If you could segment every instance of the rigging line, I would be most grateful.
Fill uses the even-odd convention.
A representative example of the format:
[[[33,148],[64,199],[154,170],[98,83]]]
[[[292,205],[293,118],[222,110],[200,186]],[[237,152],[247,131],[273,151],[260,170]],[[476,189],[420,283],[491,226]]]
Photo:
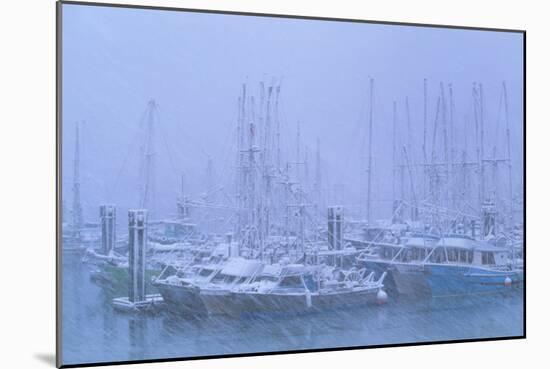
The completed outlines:
[[[195,234],[191,233],[192,234],[188,234],[178,243],[183,243],[188,241],[192,236],[195,236]],[[232,219],[234,215],[227,217],[226,220],[222,226],[227,226]],[[203,221],[206,222],[210,220],[208,219],[199,219],[199,222]],[[173,250],[169,251],[170,256],[171,255],[176,252],[176,250]],[[205,216],[206,218],[206,215]]]
[[[124,157],[121,165],[115,177],[113,184],[112,192],[110,186],[106,190],[107,192],[106,197],[110,199],[113,198],[110,196],[116,194],[118,185],[120,181],[123,172],[125,168],[131,153],[134,147],[134,143],[138,141],[138,138],[140,134],[140,130],[137,130],[134,134],[127,151]]]
[[[343,169],[344,173],[349,173],[350,171],[357,172],[351,169],[352,163],[359,163],[359,172],[362,173],[364,168],[363,169],[364,160],[363,155],[366,155],[364,151],[366,146],[367,138],[367,132],[366,125],[362,124],[367,120],[366,111],[367,106],[366,101],[368,101],[368,93],[366,93],[365,98],[360,105],[359,109],[359,113],[356,119],[355,123],[351,132],[352,134],[350,141],[354,143],[351,149],[347,153],[345,160],[345,165]],[[352,156],[360,160],[351,160]],[[357,146],[354,144],[359,141]],[[356,139],[358,136],[359,140]]]
[[[226,125],[229,127],[225,135],[225,138],[222,153],[224,153],[223,157],[226,165],[221,166],[222,170],[217,172],[219,172],[218,177],[219,183],[223,183],[225,179],[225,181],[231,182],[234,174],[230,170],[232,166],[234,159],[232,155],[232,149],[235,145],[232,143],[236,141],[237,135],[236,129],[232,123]],[[234,122],[237,120],[236,112],[234,110],[233,115],[231,122]],[[228,165],[227,161],[231,161]]]
[[[466,216],[469,218],[476,219],[480,219],[480,217],[479,216],[470,214],[462,210],[457,209],[453,209],[446,207],[440,206],[433,204],[429,204],[429,203],[422,206],[416,206],[416,208],[420,210],[435,211],[436,208],[438,212],[442,212],[446,214],[454,214]],[[415,208],[414,204],[408,201],[403,201],[404,205]]]
[[[157,107],[156,111],[158,119],[157,120],[157,125],[158,129],[160,132],[164,142],[164,145],[167,151],[169,159],[169,161],[173,171],[172,174],[176,180],[179,179],[178,176],[181,172],[182,173],[187,177],[187,173],[181,168],[178,172],[178,168],[176,168],[169,142],[168,141],[164,132],[164,129],[160,123],[161,122],[160,115],[160,108],[157,103]]]
[[[176,129],[178,132],[178,134],[184,138],[186,143],[194,145],[200,152],[202,154],[206,157],[208,157],[208,154],[199,143],[199,140],[194,139],[183,129],[181,125],[175,125]]]
[[[292,152],[293,149],[290,146],[293,141],[294,137],[294,132],[291,131],[292,127],[288,123],[287,115],[286,110],[286,102],[281,94],[279,101],[279,105],[280,131],[284,138],[281,142],[285,147],[280,149],[282,155],[281,159],[281,163],[289,161],[288,157],[284,159],[285,154]]]

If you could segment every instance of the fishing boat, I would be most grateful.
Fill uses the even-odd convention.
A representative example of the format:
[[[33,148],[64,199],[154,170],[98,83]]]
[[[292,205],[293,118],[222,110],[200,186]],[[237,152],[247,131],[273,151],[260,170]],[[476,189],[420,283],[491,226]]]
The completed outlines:
[[[242,285],[250,282],[263,268],[263,263],[259,260],[240,258],[230,258],[217,274],[206,283],[200,285],[199,292],[199,296],[209,315],[225,314],[228,306],[232,305],[233,296],[231,291]]]
[[[208,283],[219,273],[222,268],[222,264],[218,263],[208,263],[204,264],[198,264],[180,268],[172,266],[167,266],[158,277],[151,283],[157,289],[162,296],[167,305],[175,311],[182,313],[199,313],[205,310],[203,303],[199,296],[200,286]]]
[[[438,237],[432,235],[422,234],[414,234],[394,244],[390,243],[378,244],[376,251],[368,250],[360,254],[357,258],[359,264],[378,273],[388,272],[390,284],[398,294],[409,295],[422,296],[430,293],[429,285],[427,283],[424,272],[424,265],[426,257],[433,249],[438,241]]]
[[[375,280],[373,271],[367,275],[365,269],[358,270],[354,269],[345,270],[325,265],[315,265],[291,264],[279,268],[271,268],[260,273],[248,283],[240,285],[232,290],[231,295],[224,307],[224,312],[236,316],[254,313],[285,314],[313,312],[336,308],[355,306],[364,306],[370,303],[385,301],[387,296],[383,290],[383,283],[386,273]]]
[[[522,268],[516,268],[511,262],[509,249],[495,246],[485,242],[476,240],[467,236],[452,235],[441,238],[437,245],[427,257],[424,266],[424,270],[431,293],[433,297],[464,295],[499,293],[523,288],[524,275]]]

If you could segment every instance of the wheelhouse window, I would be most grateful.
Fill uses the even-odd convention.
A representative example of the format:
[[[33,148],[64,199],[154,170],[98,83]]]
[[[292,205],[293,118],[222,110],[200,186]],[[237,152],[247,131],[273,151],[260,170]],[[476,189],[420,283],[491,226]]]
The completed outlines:
[[[456,249],[448,249],[447,252],[447,258],[449,262],[457,262],[459,258],[459,251]]]
[[[236,283],[241,284],[245,282],[248,278],[243,276],[244,277],[239,278],[236,282]]]
[[[445,257],[444,250],[440,248],[439,248],[435,250],[434,251],[430,257],[430,262],[435,263],[442,263],[445,261]]]
[[[459,262],[463,263],[467,263],[468,261],[468,254],[467,250],[460,250],[459,253]]]
[[[392,259],[394,256],[394,248],[392,247],[383,247],[382,250],[382,257],[385,259]]]
[[[199,276],[203,277],[207,277],[211,275],[212,274],[212,270],[208,269],[202,269],[199,274]]]
[[[304,276],[304,282],[306,286],[309,291],[316,291],[317,289],[317,284],[311,274],[308,274]]]
[[[283,278],[280,284],[281,287],[300,288],[304,287],[303,286],[302,280],[300,276],[289,276],[284,278]]]
[[[482,264],[485,265],[494,265],[495,263],[494,254],[491,252],[482,252]]]
[[[420,255],[419,260],[423,260],[425,259],[427,254],[426,249],[420,249],[419,255],[419,257]]]
[[[267,282],[275,282],[279,279],[275,276],[267,275],[261,275],[255,279],[255,281],[260,282],[266,281]]]
[[[400,257],[401,261],[406,262],[408,262],[411,258],[411,250],[403,250],[400,255]]]
[[[232,283],[237,277],[224,274],[221,273],[217,275],[212,279],[212,283]]]

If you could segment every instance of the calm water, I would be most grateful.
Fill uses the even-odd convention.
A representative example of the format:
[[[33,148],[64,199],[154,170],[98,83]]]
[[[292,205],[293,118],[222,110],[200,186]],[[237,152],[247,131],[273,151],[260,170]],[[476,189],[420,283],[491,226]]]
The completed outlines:
[[[382,306],[372,306],[343,311],[301,316],[261,316],[237,318],[197,318],[177,316],[162,311],[153,315],[133,315],[114,312],[110,304],[112,297],[109,292],[91,282],[87,266],[81,264],[78,257],[65,255],[63,270],[63,364],[70,364],[109,361],[134,360],[290,350],[403,343],[412,342],[511,336],[523,335],[523,297],[519,294],[478,299],[431,300],[409,301],[390,297],[389,303]]]

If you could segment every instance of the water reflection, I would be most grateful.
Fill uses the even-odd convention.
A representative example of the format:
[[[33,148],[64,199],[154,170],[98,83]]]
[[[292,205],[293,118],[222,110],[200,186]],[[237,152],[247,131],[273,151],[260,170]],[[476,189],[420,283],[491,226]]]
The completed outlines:
[[[474,299],[407,299],[395,296],[385,305],[342,310],[303,315],[274,314],[248,315],[237,318],[194,316],[184,316],[163,310],[154,314],[121,314],[114,311],[110,304],[114,292],[90,282],[90,274],[77,258],[65,259],[63,285],[63,359],[65,364],[91,362],[132,360],[226,354],[369,345],[521,335],[523,326],[523,304],[521,295],[478,297]]]

